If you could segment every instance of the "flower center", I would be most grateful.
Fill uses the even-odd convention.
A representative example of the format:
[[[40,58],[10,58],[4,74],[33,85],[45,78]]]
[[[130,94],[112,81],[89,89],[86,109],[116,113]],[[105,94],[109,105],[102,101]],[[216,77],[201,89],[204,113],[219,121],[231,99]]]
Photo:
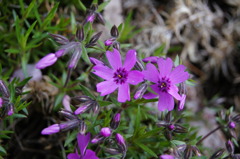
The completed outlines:
[[[124,69],[126,68],[118,68],[114,74],[113,79],[114,77],[114,82],[116,82],[116,84],[122,84],[126,82],[128,76],[128,72]]]
[[[167,92],[169,90],[170,86],[171,83],[169,79],[165,77],[162,77],[158,82],[158,86],[160,90],[160,91],[165,92]]]

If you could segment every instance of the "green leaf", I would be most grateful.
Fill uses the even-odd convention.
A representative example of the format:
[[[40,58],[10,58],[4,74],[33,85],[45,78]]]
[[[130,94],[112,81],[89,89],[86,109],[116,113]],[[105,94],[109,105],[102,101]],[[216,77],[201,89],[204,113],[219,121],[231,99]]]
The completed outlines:
[[[77,27],[75,16],[73,12],[71,12],[70,16],[71,22],[71,26],[72,34],[75,34],[77,29],[76,25]]]
[[[23,103],[17,107],[17,112],[18,112],[22,110],[30,105],[32,101],[28,103],[26,102]]]
[[[107,1],[102,3],[98,6],[98,10],[96,11],[100,12],[107,6],[110,1],[110,0]]]
[[[163,44],[155,50],[153,56],[161,56],[165,55],[163,51],[164,51],[165,47],[165,44]]]
[[[91,92],[88,88],[80,84],[79,86],[81,91],[83,92],[83,94],[88,96],[94,99],[96,99],[96,98]]]
[[[32,1],[25,11],[24,10],[23,16],[24,18],[23,19],[27,18],[29,14],[33,8],[36,4],[36,0],[32,0]]]
[[[22,44],[23,44],[23,48],[25,48],[28,38],[30,34],[35,26],[37,22],[36,20],[28,29],[24,37]]]
[[[140,106],[138,106],[136,117],[135,122],[135,130],[138,130],[140,126],[140,116],[141,118],[140,114],[141,116],[140,111]]]
[[[20,51],[17,49],[7,49],[3,51],[14,54],[18,54]]]
[[[177,55],[174,61],[174,65],[177,66],[180,64],[180,59],[178,55]]]
[[[185,142],[177,140],[171,140],[170,142],[175,146],[187,144]]]
[[[146,152],[150,154],[152,156],[157,158],[158,156],[150,149],[145,145],[139,142],[135,141],[134,143],[137,145]]]
[[[20,118],[27,118],[27,116],[22,114],[14,114],[10,116],[7,117]]]
[[[6,154],[6,150],[0,145],[0,152],[4,153],[5,154]]]
[[[87,48],[86,50],[85,46],[82,45],[82,56],[83,60],[88,64],[92,64],[91,63],[88,56],[87,52]]]
[[[112,102],[106,101],[98,101],[98,104],[101,106],[107,106],[111,104],[112,104]]]
[[[72,143],[72,141],[76,140],[76,137],[78,133],[77,131],[72,131],[74,132],[68,133],[68,134],[64,144],[64,148],[65,147],[71,143]]]
[[[82,0],[75,0],[75,4],[76,3],[78,4],[74,6],[78,7],[77,8],[85,12],[87,11],[87,8],[85,6],[81,1]]]
[[[54,110],[58,110],[59,108],[60,107],[56,107],[62,102],[63,96],[66,94],[63,93],[62,93],[58,94],[58,96],[56,98],[54,105]]]
[[[51,10],[44,21],[42,25],[43,30],[47,25],[49,25],[52,20],[53,19],[58,8],[59,2],[57,3],[56,4]]]

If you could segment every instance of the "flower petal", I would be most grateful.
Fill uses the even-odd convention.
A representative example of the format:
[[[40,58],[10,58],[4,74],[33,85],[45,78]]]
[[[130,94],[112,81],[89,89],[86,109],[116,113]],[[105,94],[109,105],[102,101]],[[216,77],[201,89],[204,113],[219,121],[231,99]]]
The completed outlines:
[[[178,87],[174,85],[171,85],[168,91],[168,93],[178,100],[182,99],[181,98],[181,97],[178,93]]]
[[[150,93],[147,93],[144,95],[143,96],[144,99],[152,99],[157,97],[159,95],[154,94],[149,92]]]
[[[139,71],[133,70],[134,71],[130,71],[128,74],[127,81],[127,83],[133,84],[131,85],[136,85],[141,82],[142,82],[144,77],[143,73]]]
[[[105,64],[101,61],[95,58],[91,57],[89,57],[90,60],[93,65],[103,65]]]
[[[157,83],[159,79],[159,73],[157,69],[153,64],[149,63],[146,65],[146,70],[142,72],[144,75],[144,77],[145,79],[155,83]]]
[[[163,92],[162,91],[159,95],[159,99],[158,106],[159,111],[163,111],[167,109],[169,111],[173,110],[174,106],[174,100],[173,98],[170,94]]]
[[[78,146],[80,150],[81,156],[84,156],[86,149],[90,140],[90,133],[88,133],[85,135],[83,135],[79,133],[77,136]]]
[[[136,50],[129,50],[126,55],[125,61],[124,62],[124,66],[123,64],[124,68],[128,71],[131,70],[134,66],[136,62],[136,57],[137,53]]]
[[[67,155],[67,158],[70,159],[80,159],[79,155],[75,153],[71,153]]]
[[[97,84],[97,92],[100,92],[102,97],[103,96],[104,96],[113,92],[117,89],[118,85],[113,81],[104,81],[102,82]]]
[[[54,64],[57,60],[58,59],[55,55],[54,53],[49,53],[49,54],[43,57],[43,58],[39,60],[35,67],[38,69],[43,69]]]
[[[115,70],[119,68],[120,67],[122,67],[121,56],[118,50],[117,51],[115,48],[113,52],[107,51],[106,55],[109,62],[113,69],[115,69]]]
[[[108,80],[112,78],[113,78],[114,71],[106,66],[99,64],[101,65],[97,65],[92,68],[95,70],[93,73],[102,78],[106,80]]]
[[[141,60],[146,63],[150,62],[154,64],[158,62],[157,61],[159,57],[154,56],[148,57],[147,57]]]
[[[165,77],[169,75],[171,72],[173,65],[173,63],[171,59],[169,58],[165,59],[163,58],[159,58],[157,62],[160,73],[161,78],[162,77]]]
[[[182,93],[180,101],[178,103],[178,110],[183,110],[186,98],[186,96],[187,95],[183,94]]]
[[[81,159],[100,159],[97,157],[95,152],[89,149],[88,148],[84,157]]]
[[[127,83],[123,83],[125,84],[119,85],[118,92],[118,102],[123,102],[121,103],[126,102],[127,99],[129,102],[130,98],[130,91],[129,84]]]
[[[155,93],[160,94],[162,91],[161,92],[158,86],[158,84],[154,84],[150,86],[154,92],[157,92]]]
[[[171,81],[173,84],[177,84],[183,82],[189,78],[189,74],[188,72],[184,72],[186,68],[184,65],[178,65],[171,73],[169,77],[170,77]]]

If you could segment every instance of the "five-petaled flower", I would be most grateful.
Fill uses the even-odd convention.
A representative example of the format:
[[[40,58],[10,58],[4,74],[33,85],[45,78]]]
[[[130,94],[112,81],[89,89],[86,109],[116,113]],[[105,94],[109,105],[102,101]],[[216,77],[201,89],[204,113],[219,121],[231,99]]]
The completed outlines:
[[[113,52],[107,51],[106,55],[109,62],[112,68],[110,68],[106,66],[102,63],[100,62],[96,62],[97,61],[99,60],[92,58],[91,61],[95,61],[95,64],[97,64],[92,68],[95,70],[93,73],[102,78],[107,80],[97,84],[97,92],[100,92],[102,97],[113,92],[118,88],[118,101],[121,102],[125,102],[130,99],[130,91],[129,84],[136,85],[141,82],[143,81],[143,76],[142,72],[135,70],[131,70],[134,66],[137,60],[136,55],[137,54],[135,50],[130,50],[127,52],[125,60],[123,65],[122,66],[121,56],[118,50],[114,49]]]
[[[143,96],[146,99],[151,99],[156,97],[159,96],[158,109],[161,111],[167,110],[171,111],[174,107],[174,98],[180,101],[184,100],[181,97],[178,92],[178,87],[175,85],[186,81],[189,77],[189,76],[188,72],[185,72],[186,67],[183,65],[179,65],[175,68],[173,70],[173,61],[169,58],[166,59],[162,58],[158,58],[157,60],[158,70],[152,63],[148,63],[146,66],[146,70],[144,71],[143,72],[145,79],[150,81],[154,83],[154,84],[150,86],[154,92],[156,92],[158,95],[152,93],[148,93]]]
[[[77,138],[79,150],[80,150],[80,155],[78,152],[74,153],[72,153],[68,154],[67,158],[70,159],[98,159],[98,157],[97,157],[95,152],[89,149],[86,149],[90,140],[90,133],[88,133],[85,135],[78,134]]]

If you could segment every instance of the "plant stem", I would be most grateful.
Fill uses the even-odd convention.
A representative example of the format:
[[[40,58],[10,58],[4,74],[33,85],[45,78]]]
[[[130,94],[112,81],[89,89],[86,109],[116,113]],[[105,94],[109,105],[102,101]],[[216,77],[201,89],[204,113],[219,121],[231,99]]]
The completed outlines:
[[[217,127],[204,136],[201,140],[200,140],[195,144],[197,145],[201,144],[206,138],[221,128],[221,126],[219,126]]]

